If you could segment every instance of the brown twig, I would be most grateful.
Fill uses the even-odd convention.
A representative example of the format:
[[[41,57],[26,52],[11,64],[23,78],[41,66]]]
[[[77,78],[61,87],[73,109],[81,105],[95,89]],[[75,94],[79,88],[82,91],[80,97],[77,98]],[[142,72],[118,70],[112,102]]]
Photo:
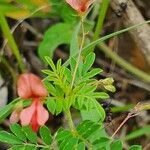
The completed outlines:
[[[118,132],[129,119],[138,115],[141,110],[142,109],[138,108],[139,104],[139,102],[130,113],[129,112],[127,116],[123,121],[115,131],[111,137],[111,139],[114,139],[115,136]]]

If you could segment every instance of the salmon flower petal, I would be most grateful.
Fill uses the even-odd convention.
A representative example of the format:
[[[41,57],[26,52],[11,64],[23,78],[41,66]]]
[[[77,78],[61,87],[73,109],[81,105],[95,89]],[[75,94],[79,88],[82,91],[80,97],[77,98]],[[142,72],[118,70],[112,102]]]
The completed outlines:
[[[36,110],[36,102],[35,101],[31,104],[32,105],[22,110],[20,116],[21,125],[25,126],[30,124],[31,121],[34,113]]]
[[[87,11],[89,7],[95,0],[66,0],[67,3],[74,9],[79,13],[83,13]]]
[[[44,88],[44,84],[43,84],[41,79],[37,76],[33,74],[30,74],[30,81],[32,94],[36,96],[34,97],[46,97],[48,93],[45,87]]]
[[[39,127],[45,124],[49,117],[49,113],[48,112],[43,106],[39,98],[34,98],[32,102],[31,106],[27,107],[28,108],[23,109],[20,115],[20,117],[21,125],[25,126],[31,124],[33,131],[37,132]]]
[[[31,88],[30,85],[29,75],[27,74],[23,74],[19,76],[17,83],[17,89],[18,95],[22,98],[26,98],[24,99],[29,98],[30,98],[32,94]]]
[[[79,2],[76,1],[78,0],[66,0],[66,1],[73,9],[78,10],[79,8]]]
[[[48,119],[49,118],[49,114],[47,110],[45,109],[41,103],[42,102],[38,102],[37,109],[37,121],[40,126],[44,125]]]
[[[41,79],[37,76],[31,73],[25,73],[21,75],[20,75],[18,79],[17,86],[18,95],[22,98],[27,99],[27,98],[38,97],[43,97],[47,96],[47,91],[43,84]]]

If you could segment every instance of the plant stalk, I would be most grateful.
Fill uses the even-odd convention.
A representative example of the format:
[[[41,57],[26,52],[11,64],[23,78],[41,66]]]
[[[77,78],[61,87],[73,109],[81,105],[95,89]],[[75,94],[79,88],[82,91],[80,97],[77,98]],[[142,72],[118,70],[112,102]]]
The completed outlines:
[[[101,33],[104,21],[107,11],[109,4],[109,0],[103,0],[101,5],[99,14],[98,19],[95,30],[93,38],[93,41],[97,40],[99,38],[99,34]],[[93,48],[92,52],[94,50],[94,46]]]
[[[79,64],[81,56],[84,43],[85,39],[85,34],[84,27],[84,23],[83,18],[81,18],[81,22],[82,36],[81,45],[80,46],[78,55],[77,60],[77,61],[74,71],[71,84],[71,90],[74,84],[77,71]]]
[[[73,135],[77,136],[86,143],[86,145],[88,149],[88,150],[92,150],[92,146],[91,143],[90,143],[85,139],[81,136],[79,135],[76,129],[71,116],[70,110],[68,110],[64,112],[67,120],[68,122],[69,127]]]
[[[75,136],[77,133],[76,129],[71,116],[70,110],[68,108],[68,110],[64,112],[66,117],[66,119],[68,122],[69,127],[71,131]]]
[[[7,21],[5,17],[1,12],[0,14],[0,26],[3,33],[5,37],[8,41],[8,45],[11,47],[12,51],[12,52],[16,58],[17,61],[20,69],[22,73],[24,71],[25,67],[20,53],[16,43],[13,36],[12,35]]]

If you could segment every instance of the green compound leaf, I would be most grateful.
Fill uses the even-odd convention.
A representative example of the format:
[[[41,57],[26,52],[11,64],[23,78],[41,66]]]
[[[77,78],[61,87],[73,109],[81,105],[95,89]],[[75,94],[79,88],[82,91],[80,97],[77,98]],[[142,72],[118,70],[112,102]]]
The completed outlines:
[[[42,139],[45,144],[50,145],[52,141],[52,136],[50,130],[47,128],[49,127],[43,126],[41,127],[40,128],[40,132],[39,130],[40,134],[40,135]]]
[[[26,126],[22,127],[22,128],[25,133],[28,140],[32,143],[37,143],[37,134],[34,132],[32,130],[30,126]]]
[[[86,145],[87,147],[87,142],[92,145],[93,141],[91,141],[91,137],[96,133],[98,136],[101,133],[99,129],[103,128],[102,127],[101,125],[96,123],[89,120],[87,120],[82,122],[77,126],[76,130],[77,128],[77,133],[75,133],[75,135],[71,133],[71,131],[63,129],[64,128],[59,129],[57,133],[56,140],[58,141],[58,145],[60,150],[64,150],[68,149],[66,150],[72,149],[81,150],[85,150]]]
[[[57,24],[49,28],[46,32],[44,36],[44,38],[40,45],[38,51],[38,55],[39,53],[40,58],[44,59],[45,55],[46,56],[52,57],[55,50],[59,45],[64,44],[69,44],[70,42],[71,37],[72,33],[72,25],[65,23],[61,23]]]
[[[14,133],[17,138],[23,141],[26,141],[26,136],[21,127],[19,124],[13,124],[10,126],[10,130]]]
[[[122,150],[122,141],[121,140],[118,140],[114,141],[111,145],[111,150]]]
[[[5,131],[0,131],[0,141],[5,143],[12,144],[22,144],[22,140],[21,142],[17,137],[12,134]]]
[[[134,145],[130,147],[129,150],[142,150],[142,146],[138,145]]]

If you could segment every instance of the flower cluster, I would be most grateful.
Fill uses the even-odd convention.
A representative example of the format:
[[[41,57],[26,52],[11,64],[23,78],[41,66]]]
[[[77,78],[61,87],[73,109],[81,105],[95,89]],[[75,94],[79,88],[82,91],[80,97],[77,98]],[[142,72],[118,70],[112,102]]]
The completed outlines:
[[[16,109],[14,111],[11,115],[10,118],[10,122],[12,123],[17,122],[20,118],[21,125],[25,126],[30,124],[32,127],[33,131],[38,131],[39,126],[41,126],[45,124],[49,117],[49,113],[48,112],[43,106],[43,101],[45,97],[46,97],[48,93],[41,80],[39,77],[31,73],[24,73],[19,76],[17,84],[17,91],[20,98],[25,99],[32,99],[32,102],[30,106],[26,108],[22,109],[18,109],[19,107]]]

